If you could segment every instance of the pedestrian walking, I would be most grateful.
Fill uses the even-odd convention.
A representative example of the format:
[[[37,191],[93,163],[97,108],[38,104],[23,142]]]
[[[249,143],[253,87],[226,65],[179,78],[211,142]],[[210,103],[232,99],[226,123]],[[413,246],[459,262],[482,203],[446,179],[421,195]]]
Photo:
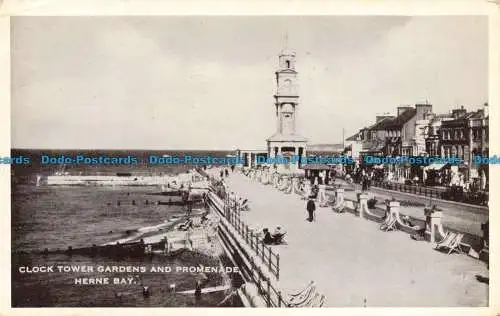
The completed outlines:
[[[362,191],[366,191],[367,190],[368,180],[366,176],[363,176],[362,179]]]
[[[314,213],[316,208],[314,200],[313,200],[310,196],[306,206],[306,207],[309,217],[308,216],[308,221],[312,222],[314,219]]]

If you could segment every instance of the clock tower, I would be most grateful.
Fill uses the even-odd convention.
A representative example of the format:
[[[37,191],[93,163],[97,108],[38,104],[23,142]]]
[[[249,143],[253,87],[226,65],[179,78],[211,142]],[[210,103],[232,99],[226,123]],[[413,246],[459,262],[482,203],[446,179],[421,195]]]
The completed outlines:
[[[276,79],[276,91],[274,97],[275,101],[274,103],[276,111],[276,133],[267,139],[267,143],[268,157],[281,157],[290,158],[294,156],[304,157],[306,153],[306,147],[307,139],[299,135],[296,130],[296,122],[297,108],[299,104],[299,96],[297,82],[297,72],[295,68],[296,60],[296,56],[295,52],[285,47],[279,55],[278,69],[275,73]],[[301,162],[294,162],[290,164],[277,164],[277,170],[283,173],[292,172],[297,172]]]

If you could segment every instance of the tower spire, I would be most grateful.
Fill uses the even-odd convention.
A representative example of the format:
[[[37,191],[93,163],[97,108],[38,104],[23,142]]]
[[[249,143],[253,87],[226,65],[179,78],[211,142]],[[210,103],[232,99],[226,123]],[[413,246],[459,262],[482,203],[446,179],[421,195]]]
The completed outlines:
[[[288,48],[288,32],[286,29],[284,37],[284,47],[282,48]]]

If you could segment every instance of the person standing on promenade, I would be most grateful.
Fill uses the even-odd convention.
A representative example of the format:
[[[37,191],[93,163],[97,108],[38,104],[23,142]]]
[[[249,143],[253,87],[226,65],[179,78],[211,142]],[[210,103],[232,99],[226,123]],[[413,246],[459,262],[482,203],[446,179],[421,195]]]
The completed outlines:
[[[200,280],[199,279],[196,283],[195,288],[195,293],[194,291],[195,298],[197,301],[201,299],[202,291],[202,285]]]
[[[309,199],[307,203],[306,208],[309,214],[308,221],[312,222],[314,219],[314,214],[316,207],[314,201],[310,196]]]

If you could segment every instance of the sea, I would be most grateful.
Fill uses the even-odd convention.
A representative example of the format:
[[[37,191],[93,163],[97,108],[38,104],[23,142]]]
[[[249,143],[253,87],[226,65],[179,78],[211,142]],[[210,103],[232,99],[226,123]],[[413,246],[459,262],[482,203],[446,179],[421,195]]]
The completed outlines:
[[[178,272],[177,267],[228,265],[227,258],[222,256],[214,257],[194,251],[186,251],[176,257],[157,256],[141,258],[117,258],[102,256],[69,255],[62,253],[39,253],[45,249],[61,249],[85,247],[111,242],[125,237],[130,232],[161,224],[175,216],[185,214],[183,206],[167,205],[157,205],[156,201],[162,197],[154,194],[160,191],[158,187],[64,186],[36,185],[37,175],[47,176],[61,170],[73,174],[112,174],[121,173],[144,174],[176,174],[185,172],[193,167],[188,165],[147,165],[147,155],[160,155],[180,156],[185,155],[223,157],[230,153],[225,151],[183,151],[99,150],[24,150],[12,150],[11,157],[22,156],[30,158],[31,163],[26,165],[11,165],[11,197],[12,307],[214,307],[225,301],[223,306],[236,307],[242,306],[238,298],[233,295],[230,300],[225,300],[229,290],[204,294],[200,299],[195,299],[194,295],[180,292],[194,289],[200,273],[186,271]],[[45,165],[40,163],[40,155],[65,156],[75,156],[79,154],[90,156],[122,157],[129,155],[138,157],[140,163],[135,165]],[[233,274],[213,273],[204,274],[204,288],[232,284],[238,279]],[[97,272],[102,267],[117,267],[121,269],[145,267],[146,272]],[[107,278],[111,284],[75,284],[79,278]],[[55,272],[21,273],[20,267],[54,267]],[[59,272],[57,266],[88,267],[79,271]],[[165,269],[164,273],[150,273],[151,266]],[[149,295],[143,295],[144,286],[148,287]],[[132,284],[124,284],[127,278],[133,279]],[[170,290],[175,283],[175,291]]]

